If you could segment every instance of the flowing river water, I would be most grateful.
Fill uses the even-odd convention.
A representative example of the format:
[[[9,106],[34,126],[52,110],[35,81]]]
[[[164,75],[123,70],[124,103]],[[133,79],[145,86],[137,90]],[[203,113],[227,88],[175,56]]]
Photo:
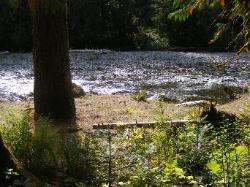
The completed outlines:
[[[71,69],[73,81],[82,86],[86,92],[94,92],[100,94],[130,94],[140,90],[146,90],[149,96],[153,98],[161,97],[167,99],[181,101],[211,98],[221,100],[232,99],[236,94],[240,94],[245,92],[250,79],[250,54],[242,54],[238,60],[234,53],[205,53],[183,52],[159,52],[154,51],[118,52],[106,50],[75,50],[70,52],[71,60]],[[13,101],[26,99],[32,95],[34,78],[33,73],[32,58],[32,54],[28,53],[23,54],[19,53],[5,53],[0,55],[0,100],[6,100]]]

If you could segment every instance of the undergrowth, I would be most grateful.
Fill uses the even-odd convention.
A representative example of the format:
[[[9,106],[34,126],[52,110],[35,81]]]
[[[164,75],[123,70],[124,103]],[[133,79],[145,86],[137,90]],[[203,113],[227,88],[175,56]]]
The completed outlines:
[[[132,98],[137,101],[140,102],[142,101],[145,102],[147,97],[147,92],[145,90],[141,90],[137,92],[136,91],[133,95],[132,93]]]
[[[11,114],[6,115],[4,124],[0,125],[0,132],[5,144],[13,154],[14,156],[23,167],[38,177],[44,180],[45,183],[56,182],[57,180],[64,184],[72,185],[78,182],[83,182],[83,184],[88,184],[97,183],[94,167],[90,163],[89,158],[95,157],[93,150],[96,149],[90,147],[96,146],[94,141],[90,140],[87,136],[82,133],[74,134],[61,134],[54,125],[52,121],[46,118],[40,118],[35,125],[29,113]]]
[[[42,119],[37,122],[36,128],[27,114],[16,117],[12,115],[6,118],[5,126],[1,126],[1,133],[7,146],[9,147],[20,162],[31,171],[37,174],[48,177],[54,176],[56,171],[64,173],[67,177],[62,180],[62,184],[69,184],[72,186],[104,186],[112,183],[115,186],[137,187],[144,186],[234,186],[247,186],[250,182],[250,130],[249,126],[250,106],[249,104],[244,114],[238,117],[211,109],[198,116],[197,112],[188,114],[190,118],[200,117],[196,123],[188,123],[184,124],[168,123],[169,119],[164,116],[164,108],[161,108],[157,118],[158,123],[151,128],[136,128],[138,127],[125,128],[121,125],[114,129],[107,130],[98,130],[93,133],[86,133],[82,132],[74,135],[60,134],[56,131],[51,121],[47,119]]]

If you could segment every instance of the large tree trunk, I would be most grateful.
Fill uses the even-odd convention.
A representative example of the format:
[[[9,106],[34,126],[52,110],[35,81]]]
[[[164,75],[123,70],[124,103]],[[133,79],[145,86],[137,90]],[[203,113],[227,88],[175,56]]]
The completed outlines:
[[[34,86],[34,95],[35,117],[44,116],[48,117],[57,121],[73,121],[75,117],[75,105],[72,93],[72,89],[69,59],[68,25],[67,20],[67,0],[33,0],[37,2],[36,7],[33,7],[33,50],[34,72],[35,79]],[[47,3],[43,2],[47,1]]]

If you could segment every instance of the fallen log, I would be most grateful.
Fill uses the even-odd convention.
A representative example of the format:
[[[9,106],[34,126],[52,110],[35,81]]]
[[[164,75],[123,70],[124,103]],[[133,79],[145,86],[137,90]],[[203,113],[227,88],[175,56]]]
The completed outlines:
[[[177,106],[192,107],[196,106],[201,107],[207,107],[211,106],[212,102],[213,101],[204,100],[200,100],[198,101],[193,101],[181,103],[176,105]]]
[[[1,53],[0,51],[0,55],[8,54],[10,52],[8,51],[2,51]]]
[[[153,121],[155,122],[144,122],[126,123],[120,123],[122,124],[116,123],[104,123],[94,124],[92,125],[93,129],[114,129],[118,127],[131,128],[151,128],[155,126],[155,125],[159,123],[160,122]],[[176,126],[185,124],[186,123],[196,123],[199,121],[195,120],[173,120],[171,121],[167,121],[164,123],[169,124],[176,125]]]

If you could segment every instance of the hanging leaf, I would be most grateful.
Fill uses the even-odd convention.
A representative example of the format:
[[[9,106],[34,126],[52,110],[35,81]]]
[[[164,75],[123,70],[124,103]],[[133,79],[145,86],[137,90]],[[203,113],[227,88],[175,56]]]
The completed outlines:
[[[224,7],[225,5],[225,0],[219,0],[220,5]]]
[[[187,11],[191,16],[193,12],[193,7],[190,3],[187,8]]]
[[[179,0],[174,0],[173,5],[174,8],[179,8],[181,5],[181,1]]]
[[[218,171],[219,172],[221,168],[219,167],[221,167],[220,164],[219,164],[215,161],[213,160],[208,163],[207,164],[208,169],[212,171],[213,174],[218,175]]]
[[[236,154],[241,155],[247,155],[248,151],[247,152],[247,147],[245,145],[242,145],[238,146],[235,148]]]
[[[12,10],[16,11],[19,6],[20,2],[20,0],[8,0],[3,2],[6,3]]]
[[[176,21],[181,21],[179,22],[185,21],[187,20],[190,14],[187,12],[185,8],[184,9],[180,9],[176,11],[169,14],[168,17],[168,18],[173,20]]]

